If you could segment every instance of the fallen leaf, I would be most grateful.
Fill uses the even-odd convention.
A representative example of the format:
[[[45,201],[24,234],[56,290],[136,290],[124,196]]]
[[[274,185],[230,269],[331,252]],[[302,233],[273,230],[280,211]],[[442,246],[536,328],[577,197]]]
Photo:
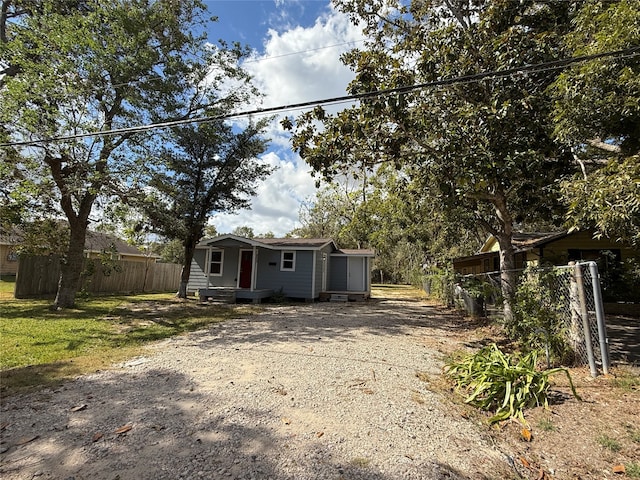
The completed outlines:
[[[76,412],[84,410],[87,408],[87,404],[83,404],[81,405],[75,406],[70,409],[71,412]]]
[[[527,428],[523,428],[521,431],[521,436],[523,440],[527,442],[531,442],[532,440],[532,435],[531,431]]]
[[[26,444],[31,442],[39,438],[39,435],[36,435],[28,437],[23,437],[16,441],[14,445],[18,446]]]
[[[324,434],[324,432],[317,432],[316,435],[317,438],[319,438],[323,436]]]
[[[613,467],[613,473],[622,474],[626,473],[626,469],[624,465],[620,464]]]
[[[523,457],[519,457],[520,462],[522,463],[524,467],[529,468],[530,468],[530,463]]]
[[[290,425],[291,421],[291,420],[285,417],[286,418],[282,418],[282,422],[286,425]]]
[[[102,438],[104,436],[103,433],[99,432],[98,432],[94,434],[92,438],[92,442],[96,442]]]
[[[132,424],[127,424],[120,427],[113,432],[116,434],[123,434],[131,430],[132,428]]]

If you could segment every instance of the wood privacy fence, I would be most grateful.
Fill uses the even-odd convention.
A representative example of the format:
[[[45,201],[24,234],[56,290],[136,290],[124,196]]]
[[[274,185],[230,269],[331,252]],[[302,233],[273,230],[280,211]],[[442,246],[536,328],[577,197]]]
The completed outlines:
[[[179,286],[181,270],[181,266],[176,264],[156,263],[152,262],[114,261],[105,267],[96,259],[85,259],[84,271],[81,281],[81,290],[90,293],[128,293],[177,291]],[[56,293],[60,272],[59,256],[24,256],[20,257],[16,279],[14,298],[26,298],[52,295]]]

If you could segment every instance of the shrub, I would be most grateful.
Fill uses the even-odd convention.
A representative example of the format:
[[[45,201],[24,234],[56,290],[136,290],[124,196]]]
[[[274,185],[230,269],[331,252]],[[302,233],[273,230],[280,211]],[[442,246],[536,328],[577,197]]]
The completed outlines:
[[[572,357],[572,352],[567,342],[567,337],[561,315],[562,305],[559,300],[554,299],[554,292],[558,290],[558,284],[557,273],[555,269],[539,269],[531,268],[526,270],[520,278],[516,294],[513,321],[504,324],[506,334],[512,340],[517,341],[523,350],[544,350],[547,354],[547,367],[550,367],[551,358],[563,362]]]

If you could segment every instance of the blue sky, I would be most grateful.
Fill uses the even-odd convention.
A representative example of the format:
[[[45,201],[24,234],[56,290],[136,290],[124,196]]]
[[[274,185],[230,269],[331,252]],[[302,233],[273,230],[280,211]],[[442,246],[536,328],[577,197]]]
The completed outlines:
[[[356,46],[361,46],[362,34],[346,17],[333,9],[328,0],[207,0],[206,4],[211,14],[218,17],[218,22],[212,24],[208,34],[211,42],[223,39],[229,42],[238,41],[252,47],[255,56],[243,65],[253,76],[256,84],[265,95],[263,107],[284,105],[344,95],[348,83],[353,77],[353,73],[339,62],[340,54]],[[315,196],[315,180],[311,177],[308,166],[290,148],[287,134],[280,127],[277,118],[268,132],[268,137],[272,139],[269,150],[260,158],[278,170],[259,186],[257,195],[252,200],[252,209],[232,214],[219,214],[212,219],[219,233],[227,233],[239,226],[250,226],[256,234],[271,232],[280,237],[298,226],[298,214],[301,202]],[[289,116],[301,112],[288,112]]]

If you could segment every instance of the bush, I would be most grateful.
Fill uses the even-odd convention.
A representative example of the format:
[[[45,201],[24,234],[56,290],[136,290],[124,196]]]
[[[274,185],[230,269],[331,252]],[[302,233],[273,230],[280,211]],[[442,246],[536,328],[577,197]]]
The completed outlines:
[[[525,424],[523,409],[538,406],[548,407],[549,376],[563,372],[567,375],[574,396],[580,400],[568,371],[564,367],[541,371],[537,369],[538,352],[533,351],[519,358],[504,354],[494,343],[473,354],[468,356],[457,362],[449,362],[445,368],[445,373],[455,381],[458,389],[463,389],[468,393],[465,402],[484,410],[495,412],[488,422],[492,423],[511,418],[517,418]]]
[[[514,320],[504,324],[506,334],[512,340],[517,342],[524,351],[541,350],[547,352],[547,368],[553,359],[562,363],[569,360],[574,356],[567,342],[567,337],[564,324],[561,317],[562,304],[554,300],[554,291],[557,287],[556,269],[539,269],[531,268],[524,271],[520,278],[516,292],[514,311]]]

